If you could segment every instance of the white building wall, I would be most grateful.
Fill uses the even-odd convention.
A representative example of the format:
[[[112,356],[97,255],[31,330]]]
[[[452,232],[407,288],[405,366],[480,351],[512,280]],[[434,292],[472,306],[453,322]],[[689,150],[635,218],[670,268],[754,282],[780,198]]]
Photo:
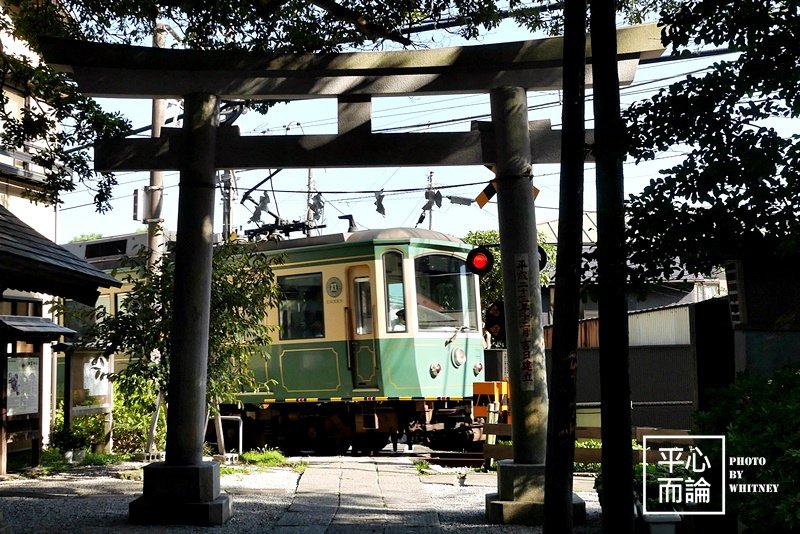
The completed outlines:
[[[629,346],[676,345],[689,345],[691,341],[690,322],[690,313],[688,305],[657,309],[629,314]]]
[[[56,242],[57,218],[56,211],[51,207],[47,207],[41,204],[35,204],[26,198],[22,197],[23,189],[17,185],[11,184],[6,179],[0,178],[0,204],[9,209],[12,213],[39,233],[51,241]]]

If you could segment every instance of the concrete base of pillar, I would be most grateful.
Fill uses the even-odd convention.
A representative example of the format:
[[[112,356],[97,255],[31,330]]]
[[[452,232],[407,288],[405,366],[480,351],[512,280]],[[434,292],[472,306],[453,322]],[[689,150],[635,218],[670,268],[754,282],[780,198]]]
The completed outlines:
[[[486,518],[488,523],[499,524],[542,525],[544,516],[544,502],[507,501],[499,499],[499,493],[486,494]]]
[[[544,502],[507,501],[499,499],[499,494],[486,494],[486,514],[487,522],[494,524],[542,525],[544,520]],[[572,499],[573,505],[573,525],[582,525],[586,523],[586,504],[578,495],[573,493]]]
[[[215,462],[204,462],[198,465],[188,466],[170,466],[163,463],[153,463],[144,467],[143,495],[129,504],[129,521],[134,524],[186,524],[206,526],[225,524],[232,515],[231,498],[226,495],[220,495],[219,472],[219,464]]]
[[[541,464],[516,464],[511,460],[501,460],[498,464],[498,493],[486,495],[486,518],[489,523],[498,524],[512,524],[539,525],[543,524],[544,514],[544,488],[545,466]],[[584,524],[586,519],[585,502],[577,495],[573,493],[573,524]]]

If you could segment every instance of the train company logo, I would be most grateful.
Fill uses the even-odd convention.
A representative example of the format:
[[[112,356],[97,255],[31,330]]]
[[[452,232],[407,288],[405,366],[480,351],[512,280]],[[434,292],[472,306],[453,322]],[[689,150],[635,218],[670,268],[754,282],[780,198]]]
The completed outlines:
[[[337,277],[332,277],[327,280],[326,285],[326,291],[329,297],[336,298],[342,293],[343,287],[342,281]]]
[[[643,514],[662,515],[678,513],[682,515],[725,515],[725,436],[693,436],[684,435],[680,436],[643,436],[642,490]]]

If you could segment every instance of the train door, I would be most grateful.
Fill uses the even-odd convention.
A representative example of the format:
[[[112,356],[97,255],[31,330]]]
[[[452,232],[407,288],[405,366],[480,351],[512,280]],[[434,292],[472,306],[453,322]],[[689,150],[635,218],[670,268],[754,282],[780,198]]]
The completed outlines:
[[[350,293],[348,315],[348,333],[349,365],[352,375],[353,389],[374,389],[378,387],[377,350],[377,345],[375,341],[375,319],[372,295],[372,281],[368,266],[358,266],[350,269],[349,274]]]

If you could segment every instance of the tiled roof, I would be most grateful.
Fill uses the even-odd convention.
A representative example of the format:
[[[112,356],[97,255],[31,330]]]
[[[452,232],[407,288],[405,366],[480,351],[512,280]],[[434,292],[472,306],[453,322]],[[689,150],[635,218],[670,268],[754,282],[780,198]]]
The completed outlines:
[[[98,287],[119,287],[121,283],[43,236],[23,222],[4,207],[0,205],[0,288],[12,289],[45,293],[71,299],[93,306],[96,300]]]
[[[74,330],[61,326],[46,318],[38,317],[20,316],[0,315],[0,331],[4,330],[13,334],[20,339],[28,339],[32,337],[54,340],[58,339],[62,335],[72,335],[76,333]]]

